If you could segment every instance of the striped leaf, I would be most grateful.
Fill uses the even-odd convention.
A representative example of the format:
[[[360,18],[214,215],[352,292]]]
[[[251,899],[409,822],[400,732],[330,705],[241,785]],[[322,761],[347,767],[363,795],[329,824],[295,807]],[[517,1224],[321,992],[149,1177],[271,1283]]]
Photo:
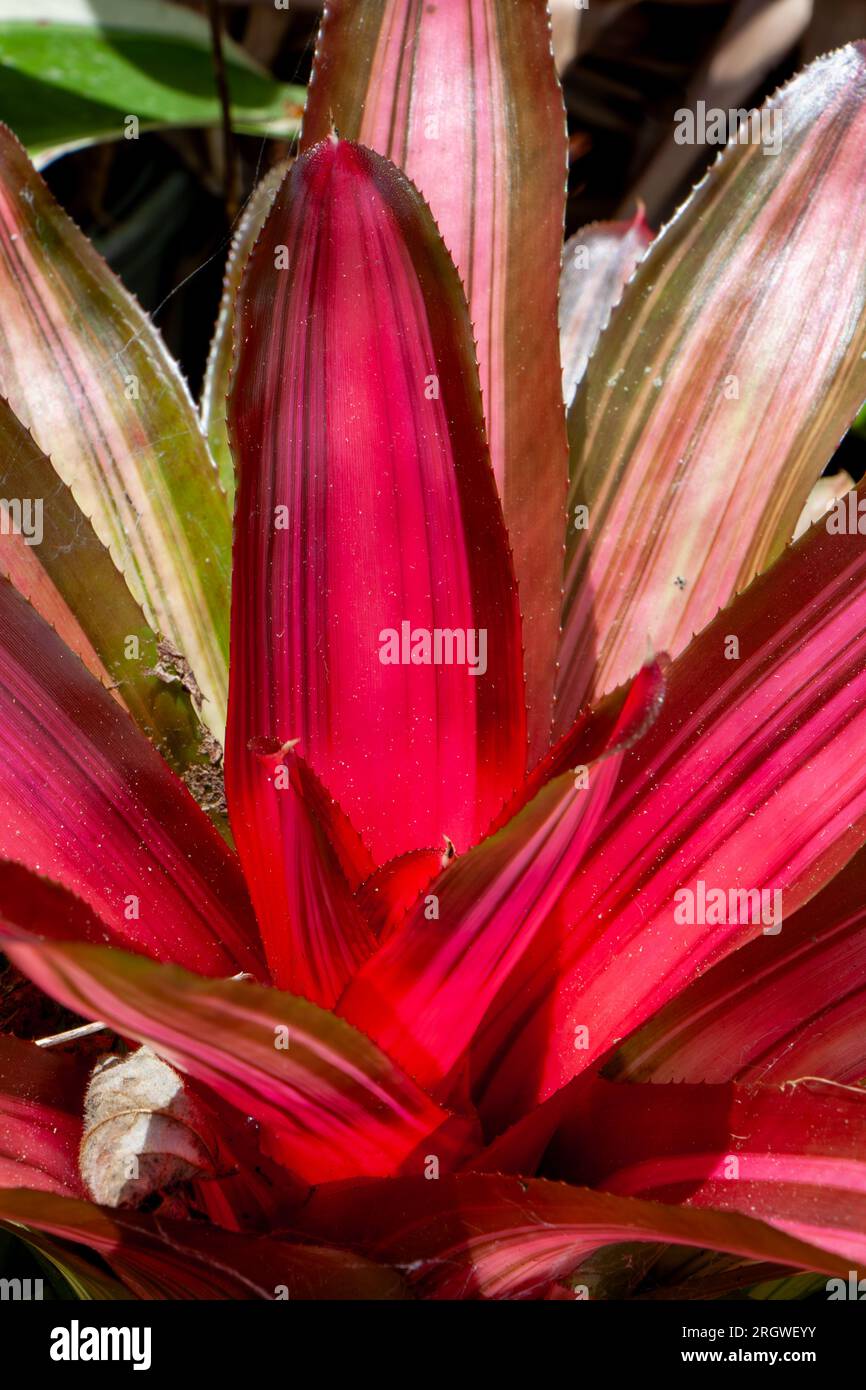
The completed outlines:
[[[506,1056],[478,1046],[477,1068],[485,1072],[485,1112],[504,1122],[581,1071],[685,988],[699,972],[766,930],[777,940],[799,908],[836,875],[866,840],[866,540],[856,532],[838,535],[819,524],[715,620],[670,667],[665,703],[655,724],[628,755],[601,831],[538,945],[534,1006],[520,999],[522,1027]],[[725,912],[698,906],[708,888],[723,892]],[[527,1059],[539,1048],[537,1076]],[[508,1025],[504,1014],[490,1036]],[[864,489],[852,497],[866,507]]]
[[[5,933],[4,949],[16,965],[50,995],[84,1016],[104,1020],[124,1036],[148,1043],[158,1054],[262,1125],[264,1149],[310,1184],[354,1176],[385,1176],[400,1172],[423,1172],[425,1154],[436,1153],[445,1168],[462,1157],[472,1128],[431,1101],[421,1088],[364,1036],[327,1011],[278,990],[240,982],[206,980],[113,948],[13,938]]]
[[[313,1239],[349,1242],[368,1256],[405,1267],[414,1293],[421,1298],[456,1299],[545,1298],[553,1283],[572,1274],[589,1254],[610,1244],[646,1241],[713,1249],[847,1278],[851,1260],[814,1246],[740,1213],[695,1210],[573,1187],[561,1183],[489,1174],[443,1175],[437,1182],[406,1178],[385,1182],[325,1184],[318,1189],[293,1224]]]
[[[406,172],[426,198],[462,278],[474,328],[490,449],[514,556],[522,612],[531,756],[542,753],[549,737],[553,670],[561,602],[566,456],[557,333],[557,283],[561,254],[566,164],[564,113],[551,52],[548,13],[543,0],[437,0],[336,0],[327,6],[302,130],[305,149],[328,134],[332,119],[340,134],[380,151]]]
[[[46,900],[48,925],[84,923],[91,938],[117,941],[160,959],[176,960],[204,974],[227,975],[243,970],[263,976],[260,944],[237,860],[185,788],[127,714],[5,578],[0,580],[0,857],[14,861],[82,899],[57,909],[55,887]],[[20,922],[15,904],[28,914],[38,909],[40,893],[32,884],[18,880],[10,912],[12,923]]]
[[[635,685],[584,783],[572,773],[553,781],[505,825],[468,855],[458,856],[432,885],[438,916],[431,925],[424,899],[351,982],[338,1011],[370,1036],[424,1085],[460,1091],[463,1070],[469,1067],[473,1046],[490,1015],[506,1016],[527,986],[526,954],[556,908],[598,830],[628,747],[658,712],[657,672],[649,669]]]
[[[340,1003],[345,1015],[442,1096],[456,1094],[467,1079],[490,1130],[499,1131],[593,1063],[681,991],[701,971],[767,928],[778,938],[790,917],[839,872],[866,839],[866,538],[816,526],[711,624],[667,672],[665,699],[653,725],[622,757],[615,787],[605,786],[612,759],[588,769],[588,788],[576,792],[573,774],[558,777],[510,824],[458,861],[442,878],[438,931],[423,935],[418,911],[363,967]],[[576,817],[575,797],[603,803],[588,844],[557,836]],[[725,909],[698,907],[707,888],[723,895]],[[484,992],[493,966],[498,974],[493,999]],[[866,509],[866,489],[851,497]]]
[[[766,1086],[622,1084],[595,1080],[576,1088],[566,1116],[545,1160],[546,1171],[622,1195],[695,1208],[737,1212],[756,1217],[797,1238],[866,1267],[866,1091],[805,1077],[797,1086]]]
[[[604,1070],[611,1077],[657,1081],[720,1082],[736,1079],[787,1081],[810,1075],[853,1084],[866,1077],[866,1030],[862,1027],[866,1000],[866,851],[861,850],[843,870],[787,922],[780,936],[760,938],[742,947],[694,982],[623,1044]]]
[[[70,1197],[0,1187],[0,1218],[88,1248],[107,1261],[135,1298],[183,1300],[322,1299],[329,1300],[397,1298],[403,1296],[400,1274],[338,1248],[322,1248],[224,1229],[194,1221],[182,1221],[134,1212],[112,1211]]]
[[[293,164],[247,264],[237,304],[237,354],[228,418],[238,475],[235,531],[230,713],[226,773],[231,823],[264,934],[281,930],[284,879],[294,851],[274,807],[273,769],[259,753],[298,741],[298,750],[366,842],[377,865],[408,850],[429,847],[447,833],[459,851],[478,841],[520,780],[526,760],[518,598],[485,438],[467,311],[458,278],[425,204],[405,176],[384,158],[349,142],[328,139]]]
[[[274,166],[259,183],[246,204],[233,237],[225,271],[221,304],[210,348],[201,398],[201,419],[229,506],[233,506],[235,490],[235,471],[226,426],[227,400],[234,347],[233,334],[235,301],[248,256],[261,230],[289,164],[283,161]]]
[[[162,668],[160,646],[122,576],[63,481],[4,400],[0,399],[0,496],[7,505],[7,524],[0,531],[0,570],[80,658],[91,673],[106,686],[179,772],[195,764],[209,765],[202,748],[202,729],[187,691]],[[14,528],[24,522],[30,535]],[[16,504],[24,509],[16,521]]]
[[[653,237],[641,207],[631,221],[594,223],[579,230],[565,244],[560,282],[559,317],[564,399],[569,406],[600,336],[636,267]]]
[[[769,102],[763,113],[768,139],[779,136],[778,152],[745,140],[728,148],[644,258],[601,340],[570,410],[571,484],[565,604],[558,684],[558,721],[563,730],[587,698],[610,689],[639,668],[648,635],[655,647],[676,654],[791,538],[810,490],[866,396],[866,198],[863,194],[863,152],[866,141],[866,46],[848,47],[814,64]]]
[[[187,659],[204,701],[202,716],[216,737],[222,738],[226,708],[230,546],[230,514],[187,390],[153,326],[56,202],[10,132],[0,126],[0,391],[67,485],[123,575],[152,628]]]

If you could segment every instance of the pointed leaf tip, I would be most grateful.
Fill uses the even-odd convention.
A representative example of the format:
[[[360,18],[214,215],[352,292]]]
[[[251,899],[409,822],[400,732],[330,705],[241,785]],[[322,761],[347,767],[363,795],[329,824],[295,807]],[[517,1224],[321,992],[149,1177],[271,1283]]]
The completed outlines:
[[[297,161],[278,192],[241,284],[237,309],[237,355],[228,416],[238,468],[230,730],[226,786],[241,859],[250,867],[265,842],[276,875],[290,842],[263,833],[256,787],[263,770],[249,750],[250,740],[299,738],[298,751],[368,844],[376,863],[436,842],[444,825],[461,851],[477,840],[520,779],[526,755],[518,602],[501,511],[486,447],[471,329],[459,280],[426,205],[405,175],[380,156],[352,142],[327,138]]]
[[[557,335],[557,280],[562,248],[567,157],[564,107],[552,57],[548,11],[544,0],[451,0],[433,5],[400,0],[370,5],[364,0],[332,0],[325,10],[303,124],[303,148],[324,138],[335,121],[342,135],[362,142],[402,168],[429,204],[466,289],[474,328],[490,451],[512,547],[521,600],[530,760],[534,762],[546,750],[550,736],[553,670],[561,609],[567,454]]]

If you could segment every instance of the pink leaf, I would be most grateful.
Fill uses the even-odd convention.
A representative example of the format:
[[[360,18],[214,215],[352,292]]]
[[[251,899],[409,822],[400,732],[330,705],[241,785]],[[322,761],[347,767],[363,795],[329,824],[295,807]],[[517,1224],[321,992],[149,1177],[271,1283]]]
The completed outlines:
[[[631,1084],[594,1081],[577,1089],[545,1163],[546,1170],[626,1196],[638,1196],[679,1205],[739,1212],[758,1218],[794,1236],[862,1265],[866,1258],[866,1091],[812,1080],[779,1087]]]
[[[782,552],[812,488],[866,396],[866,201],[860,196],[866,128],[866,47],[853,44],[815,62],[768,102],[762,118],[781,139],[770,157],[764,143],[733,142],[648,251],[612,316],[570,409],[571,510],[557,704],[557,732],[564,730],[583,704],[629,678],[641,663],[646,638],[676,656],[735,594]]]
[[[811,1075],[851,1084],[866,1075],[866,1030],[863,1025],[866,996],[866,895],[863,888],[866,851],[861,850],[835,878],[786,922],[779,936],[762,936],[745,944],[695,981],[626,1041],[605,1069],[609,1076],[634,1080],[672,1081],[789,1080]]]
[[[47,625],[4,579],[0,579],[0,853],[59,883],[83,900],[104,923],[106,936],[161,959],[174,960],[204,974],[229,975],[241,970],[263,973],[255,925],[236,859],[187,791],[127,715]]]
[[[427,209],[406,178],[379,156],[353,145],[328,139],[291,168],[248,263],[237,305],[237,357],[228,418],[238,470],[227,784],[232,824],[259,916],[267,921],[271,888],[262,877],[265,856],[272,876],[286,871],[291,855],[269,811],[268,774],[254,749],[299,740],[299,751],[354,823],[377,863],[450,836],[460,850],[478,839],[519,780],[526,762],[519,615],[505,533],[486,447],[468,317],[459,282]],[[426,633],[428,651],[420,639],[411,663],[405,633]]]
[[[709,626],[670,668],[666,700],[656,723],[623,759],[622,773],[593,846],[571,878],[523,970],[519,997],[504,996],[474,1047],[475,1096],[489,1124],[498,1129],[597,1059],[687,986],[695,975],[765,929],[778,937],[793,914],[841,869],[866,838],[866,544],[858,532],[838,534],[820,525],[808,533]],[[863,489],[850,500],[863,506]]]
[[[439,1095],[463,1095],[466,1082],[490,1130],[499,1131],[597,1060],[686,986],[702,970],[766,928],[774,933],[866,840],[866,546],[862,537],[816,527],[712,624],[670,668],[662,713],[632,748],[589,769],[589,791],[575,792],[570,774],[550,783],[513,822],[451,867],[442,885],[437,933],[416,914],[367,964],[348,990],[340,1009]],[[725,911],[706,911],[706,892],[722,895]]]
[[[28,1042],[0,1034],[0,1186],[25,1187],[72,1196],[83,1195],[77,1162],[86,1073],[71,1057],[45,1051]]]
[[[303,125],[304,147],[327,137],[333,122],[342,135],[371,147],[403,169],[427,200],[465,286],[476,342],[490,451],[513,550],[521,601],[531,758],[540,757],[549,739],[554,666],[560,616],[567,474],[567,453],[557,331],[557,278],[561,258],[567,158],[563,103],[553,64],[548,12],[544,0],[439,0],[435,5],[408,0],[334,0],[326,8]],[[455,838],[449,825],[435,826]]]
[[[329,1013],[302,999],[249,983],[205,980],[115,949],[50,942],[7,940],[4,949],[17,966],[49,994],[85,1017],[102,1019],[123,1035],[148,1043],[162,1058],[199,1081],[237,1109],[261,1122],[264,1149],[308,1183],[344,1177],[423,1171],[426,1155],[435,1154],[446,1169],[466,1154],[472,1127],[433,1103],[420,1088],[365,1037]]]
[[[457,1174],[432,1182],[410,1177],[384,1182],[326,1184],[317,1190],[294,1224],[314,1239],[341,1240],[368,1255],[405,1268],[414,1292],[421,1297],[445,1299],[512,1299],[544,1296],[550,1285],[574,1272],[586,1256],[606,1245],[626,1241],[656,1241],[717,1250],[847,1277],[850,1260],[812,1246],[741,1214],[675,1207],[549,1182],[488,1174]]]

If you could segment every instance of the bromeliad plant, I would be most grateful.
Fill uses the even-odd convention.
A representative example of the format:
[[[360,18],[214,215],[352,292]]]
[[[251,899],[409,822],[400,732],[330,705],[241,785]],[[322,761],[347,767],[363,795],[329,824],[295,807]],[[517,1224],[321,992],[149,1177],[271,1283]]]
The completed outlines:
[[[811,490],[866,395],[866,48],[848,47],[815,64],[772,100],[785,129],[779,154],[735,141],[648,251],[643,223],[589,228],[567,246],[562,298],[568,434],[556,323],[565,173],[564,123],[542,0],[336,1],[328,6],[297,162],[254,198],[231,258],[204,403],[205,438],[154,330],[57,206],[8,131],[0,142],[0,459],[5,504],[0,593],[0,913],[4,950],[21,973],[75,1014],[113,1030],[118,1061],[101,1061],[83,1104],[93,1057],[0,1038],[0,1213],[91,1292],[161,1297],[620,1297],[655,1279],[702,1298],[798,1269],[839,1281],[866,1262],[866,1028],[866,549],[855,504],[788,545]],[[228,616],[230,503],[236,476],[231,621]],[[223,729],[230,842],[219,797]]]

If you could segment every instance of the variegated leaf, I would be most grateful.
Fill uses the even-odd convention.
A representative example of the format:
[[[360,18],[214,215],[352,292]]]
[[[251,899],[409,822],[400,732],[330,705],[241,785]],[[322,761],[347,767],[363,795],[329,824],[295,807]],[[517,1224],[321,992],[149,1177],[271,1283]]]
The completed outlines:
[[[813,64],[763,107],[762,126],[746,126],[651,248],[616,308],[570,409],[571,463],[570,518],[557,711],[558,731],[565,729],[586,699],[612,688],[639,668],[647,639],[674,655],[791,539],[806,497],[866,397],[866,204],[863,153],[866,136],[866,46],[853,45]]]
[[[0,390],[54,466],[122,572],[151,626],[186,658],[204,699],[203,717],[214,734],[222,738],[226,708],[230,545],[230,514],[187,390],[154,327],[54,199],[13,135],[0,125]]]

